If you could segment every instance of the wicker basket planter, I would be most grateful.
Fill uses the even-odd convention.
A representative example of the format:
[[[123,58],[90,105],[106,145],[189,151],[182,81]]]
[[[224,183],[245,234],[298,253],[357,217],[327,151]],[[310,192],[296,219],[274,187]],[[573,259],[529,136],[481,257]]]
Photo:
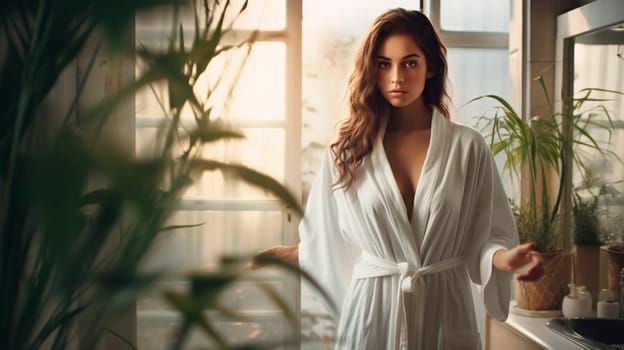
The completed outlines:
[[[521,281],[515,280],[516,306],[523,309],[536,311],[555,310],[561,309],[562,300],[568,292],[568,283],[570,283],[571,278],[573,255],[571,251],[562,251],[542,253],[544,264],[544,276],[535,281]]]

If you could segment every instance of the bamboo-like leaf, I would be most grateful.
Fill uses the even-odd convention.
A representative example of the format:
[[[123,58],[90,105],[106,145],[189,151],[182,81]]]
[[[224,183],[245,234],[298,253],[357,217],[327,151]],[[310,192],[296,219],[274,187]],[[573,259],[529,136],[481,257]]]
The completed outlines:
[[[230,164],[212,160],[200,159],[192,160],[192,168],[203,171],[210,171],[219,170],[237,177],[246,182],[259,188],[267,190],[276,196],[297,213],[301,215],[303,212],[301,207],[293,195],[282,185],[274,179],[269,176],[239,164]]]
[[[118,339],[122,341],[127,346],[131,349],[138,350],[138,348],[134,346],[131,341],[127,339],[122,335],[115,331],[109,328],[104,328],[104,331],[108,332],[114,336]]]
[[[247,8],[248,4],[248,0],[245,0],[242,5],[238,13],[239,15],[243,13]]]
[[[225,126],[221,123],[213,122],[209,122],[205,124],[190,132],[189,136],[191,140],[198,140],[204,143],[208,143],[224,139],[242,139],[245,137],[243,133],[237,130],[231,129]]]
[[[202,302],[198,302],[196,299],[178,292],[172,291],[166,291],[164,294],[165,298],[169,303],[171,305],[184,315],[185,321],[190,325],[198,325],[210,336],[216,341],[218,345],[225,349],[228,348],[225,339],[212,327],[203,314],[206,305]]]
[[[264,292],[279,308],[289,321],[291,325],[295,325],[297,322],[295,316],[284,299],[280,296],[278,292],[265,282],[260,281],[256,283]]]
[[[163,293],[163,295],[168,303],[179,311],[183,313],[190,321],[194,321],[195,318],[200,317],[202,310],[195,306],[191,298],[187,296],[180,292],[168,290]]]
[[[301,269],[297,266],[289,263],[281,259],[272,256],[264,255],[254,257],[254,263],[257,263],[258,265],[271,266],[276,266],[284,269],[296,275],[300,276],[310,284],[316,291],[320,293],[334,313],[338,313],[338,308],[333,302],[332,298],[327,293],[314,278],[305,271]]]
[[[554,110],[552,105],[550,96],[549,96],[548,92],[543,75],[540,74],[534,79],[538,81],[543,93],[547,103],[549,112],[551,117],[554,118]]]
[[[159,230],[162,232],[171,231],[180,229],[189,228],[199,227],[204,225],[207,223],[201,223],[197,224],[193,224],[181,225],[176,225],[166,226]]]
[[[33,348],[37,349],[51,335],[60,327],[64,325],[68,324],[88,307],[88,305],[83,305],[72,309],[66,312],[59,312],[54,314],[52,318],[49,318],[45,325],[43,327],[36,335],[36,337],[33,342]]]
[[[213,308],[216,304],[217,296],[239,278],[240,273],[235,273],[228,271],[219,271],[221,272],[209,273],[195,273],[188,276],[191,283],[191,288],[190,292],[194,307],[198,310],[202,311],[206,309]]]

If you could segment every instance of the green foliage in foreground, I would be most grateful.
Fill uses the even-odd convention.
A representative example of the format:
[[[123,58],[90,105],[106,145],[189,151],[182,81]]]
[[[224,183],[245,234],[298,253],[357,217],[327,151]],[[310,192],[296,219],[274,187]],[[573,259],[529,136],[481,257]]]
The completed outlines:
[[[0,232],[0,336],[3,348],[16,350],[41,348],[64,349],[79,339],[79,348],[94,348],[109,323],[132,311],[139,296],[173,271],[147,272],[140,270],[145,256],[162,230],[181,229],[185,227],[165,227],[167,220],[176,209],[182,194],[199,174],[206,171],[220,171],[268,191],[299,213],[301,209],[293,196],[277,181],[246,166],[201,158],[201,149],[207,144],[225,139],[242,138],[242,134],[217,123],[211,113],[210,96],[198,96],[193,87],[214,58],[233,49],[249,47],[250,41],[231,47],[221,45],[222,36],[227,32],[224,22],[225,11],[244,12],[246,5],[233,10],[227,1],[198,0],[190,5],[178,0],[24,0],[6,0],[0,6]],[[75,118],[82,91],[99,52],[95,50],[77,85],[77,92],[66,110],[50,109],[43,101],[56,88],[62,72],[93,42],[111,52],[111,60],[135,56],[144,68],[134,81],[81,115],[81,121],[90,128],[78,127]],[[142,89],[148,89],[157,84],[166,84],[169,97],[162,107],[167,121],[158,137],[156,152],[148,158],[136,159],[132,151],[125,150],[114,140],[104,141],[98,138],[110,115]],[[214,303],[217,297],[228,285],[246,275],[241,264],[225,261],[220,270],[210,274],[192,273],[183,276],[191,286],[187,293],[163,291],[165,298],[184,318],[175,348],[181,348],[190,328],[199,327],[224,349],[230,345],[213,327],[204,314],[205,310],[229,311]],[[171,28],[170,44],[166,50],[156,51],[143,47],[135,51],[134,44],[123,41],[137,12],[168,6],[176,23],[176,10],[186,5],[195,7],[194,36],[190,45],[185,45],[182,25]],[[289,311],[276,292],[258,280],[259,284],[288,316]],[[191,128],[181,126],[182,109],[191,109],[196,124]],[[266,261],[297,273],[297,269],[277,261]],[[245,348],[262,348],[271,344],[247,344]]]

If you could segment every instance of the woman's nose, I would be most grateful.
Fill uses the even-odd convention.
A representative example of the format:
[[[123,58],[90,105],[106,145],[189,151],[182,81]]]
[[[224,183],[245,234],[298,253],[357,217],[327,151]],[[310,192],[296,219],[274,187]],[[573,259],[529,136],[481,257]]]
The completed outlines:
[[[404,80],[398,69],[393,69],[391,77],[391,83],[396,84],[405,82],[404,81]]]

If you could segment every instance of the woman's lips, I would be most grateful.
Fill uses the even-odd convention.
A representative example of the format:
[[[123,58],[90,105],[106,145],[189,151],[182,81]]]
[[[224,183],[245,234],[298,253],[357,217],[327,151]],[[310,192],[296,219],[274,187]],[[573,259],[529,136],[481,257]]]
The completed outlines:
[[[407,91],[401,90],[392,90],[388,92],[391,97],[401,97],[407,93]]]

